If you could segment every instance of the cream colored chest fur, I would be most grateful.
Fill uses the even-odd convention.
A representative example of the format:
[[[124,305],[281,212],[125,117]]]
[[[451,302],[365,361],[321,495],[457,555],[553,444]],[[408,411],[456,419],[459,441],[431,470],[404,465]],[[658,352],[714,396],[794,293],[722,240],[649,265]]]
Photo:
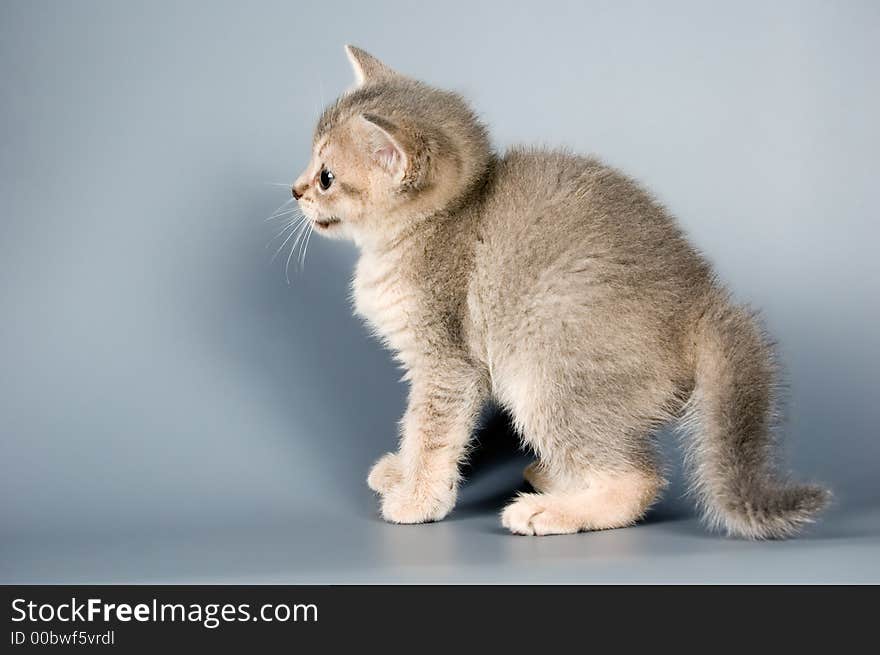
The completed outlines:
[[[395,351],[402,362],[407,363],[415,347],[419,313],[417,290],[400,274],[401,266],[398,258],[386,256],[380,258],[369,253],[363,253],[357,265],[352,286],[355,310],[391,350]]]

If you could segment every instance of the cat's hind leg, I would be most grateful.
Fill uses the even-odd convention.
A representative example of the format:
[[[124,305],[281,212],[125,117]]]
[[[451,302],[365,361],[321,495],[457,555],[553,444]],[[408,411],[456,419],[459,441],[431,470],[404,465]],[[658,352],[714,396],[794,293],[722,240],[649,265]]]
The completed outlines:
[[[548,490],[549,486],[551,482],[539,461],[535,461],[524,468],[523,475],[524,480],[536,491],[541,492]]]
[[[642,517],[656,498],[663,485],[661,476],[649,472],[632,470],[606,473],[595,472],[587,473],[579,486],[545,486],[543,493],[523,493],[502,512],[502,524],[513,533],[527,535],[569,534],[581,531],[611,529],[632,525]]]
[[[525,469],[524,476],[537,493],[520,494],[502,513],[502,524],[514,533],[532,535],[560,534],[617,528],[631,525],[642,518],[666,484],[656,462],[652,434],[665,415],[663,399],[666,390],[637,375],[620,375],[619,371],[591,381],[560,377],[553,370],[522,367],[506,378],[516,383],[501,388],[501,398],[510,411],[525,443],[535,451],[539,459]],[[615,389],[613,396],[605,389]]]

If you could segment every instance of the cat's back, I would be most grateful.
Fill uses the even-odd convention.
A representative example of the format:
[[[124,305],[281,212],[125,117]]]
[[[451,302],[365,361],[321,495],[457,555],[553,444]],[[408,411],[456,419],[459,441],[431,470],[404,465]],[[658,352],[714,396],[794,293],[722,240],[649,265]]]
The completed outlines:
[[[498,160],[495,181],[483,205],[476,247],[475,268],[469,293],[471,307],[488,332],[502,331],[538,320],[570,320],[579,325],[619,322],[624,319],[644,332],[657,335],[685,319],[711,287],[711,271],[700,255],[692,248],[671,216],[635,181],[599,160],[558,151],[515,148]],[[511,339],[525,331],[508,332]]]
[[[676,223],[659,203],[634,180],[596,158],[576,155],[563,151],[528,148],[513,148],[500,159],[496,171],[496,179],[485,206],[482,230],[495,248],[510,248],[520,251],[547,248],[558,252],[588,244],[624,252],[643,251],[647,255],[687,256],[692,253]],[[508,235],[516,235],[519,239],[509,239]]]
[[[698,284],[709,275],[708,266],[690,245],[675,221],[657,201],[634,180],[597,159],[554,150],[513,148],[499,160],[494,184],[484,205],[479,232],[478,261],[499,271],[508,271],[533,279],[555,272],[566,275],[611,275],[649,286],[661,283]]]

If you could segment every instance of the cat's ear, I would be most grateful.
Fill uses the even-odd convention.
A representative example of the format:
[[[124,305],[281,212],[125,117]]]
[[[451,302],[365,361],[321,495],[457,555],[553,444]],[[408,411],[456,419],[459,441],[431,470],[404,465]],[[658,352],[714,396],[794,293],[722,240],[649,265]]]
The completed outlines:
[[[368,53],[361,49],[351,45],[346,45],[345,50],[353,69],[358,87],[369,82],[384,78],[396,76],[396,72]]]
[[[410,161],[400,130],[392,122],[373,114],[366,113],[360,116],[361,124],[366,136],[366,143],[374,163],[387,172],[396,183],[400,183],[406,174]]]

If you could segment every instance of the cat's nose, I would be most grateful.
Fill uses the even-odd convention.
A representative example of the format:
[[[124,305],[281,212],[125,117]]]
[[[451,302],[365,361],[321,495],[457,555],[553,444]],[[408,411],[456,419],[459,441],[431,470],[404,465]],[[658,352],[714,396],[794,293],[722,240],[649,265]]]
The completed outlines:
[[[297,189],[297,185],[293,185],[291,188],[291,192],[294,199],[298,200],[302,197],[304,190],[299,190]]]

